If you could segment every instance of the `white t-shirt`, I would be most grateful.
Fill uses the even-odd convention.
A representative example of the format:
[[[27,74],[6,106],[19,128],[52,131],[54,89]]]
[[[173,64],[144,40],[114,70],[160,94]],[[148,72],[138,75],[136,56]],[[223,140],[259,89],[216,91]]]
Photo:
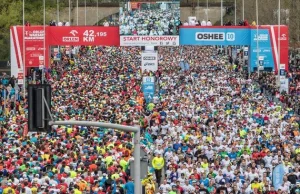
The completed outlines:
[[[230,165],[231,161],[229,159],[227,160],[223,159],[222,162],[222,166],[226,167]]]
[[[171,157],[173,154],[171,151],[167,151],[165,154],[165,158],[167,162]]]
[[[209,159],[211,159],[213,157],[214,151],[212,150],[207,150],[206,149],[205,154],[208,158]]]
[[[254,179],[259,177],[257,173],[254,173],[250,172],[249,174],[248,172],[248,176],[250,180],[250,182],[254,180]]]
[[[156,139],[155,142],[156,144],[161,145],[165,142],[164,141],[163,139]]]
[[[272,163],[273,157],[269,156],[266,156],[263,158],[265,162],[265,166],[270,168],[272,165]]]
[[[159,129],[158,126],[152,126],[151,129],[152,133],[151,131],[151,134],[157,136],[158,134]]]
[[[161,184],[159,188],[160,189],[162,189],[163,193],[163,194],[167,194],[168,192],[171,188],[172,187],[168,184]]]
[[[155,154],[161,154],[162,155],[164,151],[162,150],[164,149],[160,149],[160,151],[158,148],[156,151],[155,149]]]

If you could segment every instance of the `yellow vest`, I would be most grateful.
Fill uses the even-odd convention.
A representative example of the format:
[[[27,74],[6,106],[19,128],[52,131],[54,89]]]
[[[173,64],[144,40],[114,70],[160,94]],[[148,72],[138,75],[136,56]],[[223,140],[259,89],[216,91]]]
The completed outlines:
[[[159,157],[154,157],[152,161],[152,164],[153,168],[159,170],[163,168],[164,166],[164,159],[162,157],[158,158]]]

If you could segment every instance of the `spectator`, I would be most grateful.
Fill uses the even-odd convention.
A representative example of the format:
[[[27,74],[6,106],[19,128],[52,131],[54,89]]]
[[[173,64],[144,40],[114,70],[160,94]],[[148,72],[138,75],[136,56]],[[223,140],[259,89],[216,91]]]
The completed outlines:
[[[189,24],[187,20],[186,19],[183,25],[184,26],[189,26]]]
[[[207,22],[203,19],[201,23],[201,26],[207,26]]]
[[[210,20],[208,20],[207,25],[208,26],[212,26],[212,24]]]

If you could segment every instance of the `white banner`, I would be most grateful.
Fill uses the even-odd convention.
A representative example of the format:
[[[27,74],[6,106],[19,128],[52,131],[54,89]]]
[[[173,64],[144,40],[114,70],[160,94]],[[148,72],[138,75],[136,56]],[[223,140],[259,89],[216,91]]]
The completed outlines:
[[[123,46],[179,46],[179,36],[172,36],[164,35],[162,36],[120,36],[120,45]]]
[[[24,84],[24,78],[23,73],[18,73],[18,78],[17,76],[18,82],[19,86],[20,85]]]
[[[191,16],[189,17],[188,18],[189,26],[195,26],[196,25],[197,19],[195,16]]]
[[[141,62],[142,64],[142,71],[144,72],[145,70],[154,72],[158,70],[158,56],[157,52],[143,52],[141,56],[142,58]]]
[[[289,79],[285,78],[280,78],[280,92],[285,91],[288,95],[289,91]]]

